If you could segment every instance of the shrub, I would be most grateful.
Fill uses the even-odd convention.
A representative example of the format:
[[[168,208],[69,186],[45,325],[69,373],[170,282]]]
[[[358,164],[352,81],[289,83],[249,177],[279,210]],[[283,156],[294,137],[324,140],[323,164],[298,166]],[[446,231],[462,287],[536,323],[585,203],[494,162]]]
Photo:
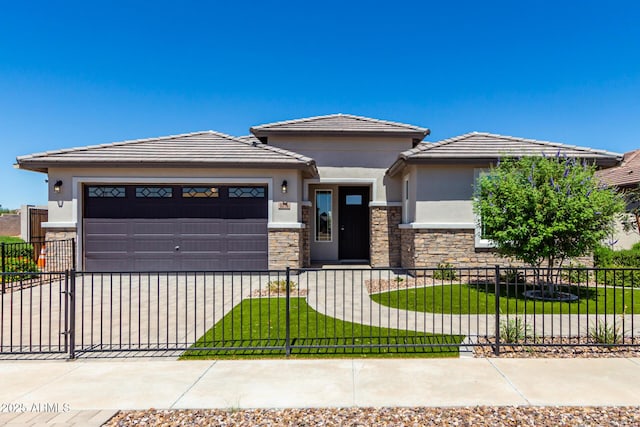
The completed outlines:
[[[32,258],[34,254],[34,249],[32,245],[27,243],[12,243],[10,244],[6,244],[4,250],[5,258],[14,258],[25,257]]]
[[[593,253],[594,261],[594,265],[597,267],[603,267],[611,265],[613,262],[613,255],[614,251],[606,246],[600,245],[595,248]]]
[[[606,269],[596,270],[595,274],[596,282],[600,284],[633,287],[640,287],[640,270],[625,270],[624,267],[614,265],[609,267],[611,269]]]
[[[517,283],[520,284],[525,283],[525,278],[523,272],[518,270],[517,268],[509,267],[504,269],[500,276],[501,283],[513,284]]]
[[[287,283],[285,279],[282,279],[278,280],[274,280],[269,282],[268,284],[268,288],[269,292],[274,293],[279,293],[286,292],[286,283]],[[289,287],[290,291],[291,291],[295,290],[297,285],[295,281],[291,281],[289,282],[290,286]]]
[[[528,337],[533,336],[531,325],[526,323],[525,319],[518,317],[503,319],[500,322],[500,333],[502,341],[509,343],[515,343]]]
[[[562,270],[561,274],[563,279],[569,281],[569,283],[574,284],[584,283],[587,282],[589,276],[589,272],[584,264],[578,263],[574,264],[570,263],[568,267]]]
[[[456,272],[452,264],[448,263],[439,263],[436,270],[434,271],[433,276],[434,279],[443,280],[453,280],[457,277]]]
[[[29,257],[18,257],[14,258],[9,258],[5,259],[5,271],[8,273],[23,273],[38,272],[39,270],[35,262]],[[9,274],[5,276],[5,281],[9,282],[29,279],[37,276],[29,274]]]
[[[604,322],[594,323],[596,324],[589,328],[589,337],[597,343],[602,344],[613,345],[622,342],[624,335],[620,322],[615,326],[611,323]]]

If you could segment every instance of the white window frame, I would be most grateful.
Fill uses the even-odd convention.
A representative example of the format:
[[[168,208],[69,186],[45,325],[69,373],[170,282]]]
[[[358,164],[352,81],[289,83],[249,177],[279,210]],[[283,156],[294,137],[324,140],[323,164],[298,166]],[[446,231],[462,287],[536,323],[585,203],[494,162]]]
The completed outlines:
[[[333,202],[334,202],[332,189],[314,189],[314,200],[313,198],[314,205],[314,242],[319,243],[333,243],[333,227],[334,223],[333,212]],[[330,239],[328,240],[318,240],[318,229],[317,206],[317,196],[319,192],[328,193],[330,198],[330,214],[331,214],[329,231]]]
[[[475,248],[494,248],[496,247],[495,243],[491,240],[482,238],[481,217],[474,211],[474,221],[475,225],[474,229],[475,241]],[[476,188],[478,180],[482,175],[490,171],[488,168],[474,168],[474,200],[475,198]]]

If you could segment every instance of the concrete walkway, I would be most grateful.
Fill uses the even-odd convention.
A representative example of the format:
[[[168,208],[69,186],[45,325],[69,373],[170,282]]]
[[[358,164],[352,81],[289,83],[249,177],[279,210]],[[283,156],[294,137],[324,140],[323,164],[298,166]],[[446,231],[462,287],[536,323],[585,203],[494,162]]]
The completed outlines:
[[[187,361],[130,359],[114,360],[40,361],[0,361],[0,425],[66,425],[99,426],[120,409],[219,408],[227,409],[260,408],[403,406],[548,405],[599,405],[616,406],[640,404],[640,358],[577,359],[367,359],[287,360]]]

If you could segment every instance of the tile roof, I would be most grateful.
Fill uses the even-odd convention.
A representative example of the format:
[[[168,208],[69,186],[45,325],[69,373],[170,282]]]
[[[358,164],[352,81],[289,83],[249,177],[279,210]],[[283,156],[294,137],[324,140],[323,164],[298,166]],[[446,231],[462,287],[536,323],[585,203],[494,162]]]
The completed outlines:
[[[387,172],[394,175],[400,169],[404,163],[438,162],[445,161],[489,161],[508,156],[538,156],[543,155],[552,156],[559,152],[567,156],[595,160],[599,165],[610,166],[616,164],[621,159],[621,154],[583,147],[552,142],[501,135],[489,133],[472,132],[466,134],[432,143],[421,143],[414,148],[401,153],[398,159]]]
[[[152,166],[185,166],[189,167],[234,166],[257,168],[291,168],[306,169],[309,174],[315,176],[317,172],[314,159],[286,150],[241,138],[237,138],[214,131],[204,131],[161,137],[126,141],[51,151],[17,157],[17,163],[20,168],[45,172],[48,167],[63,166],[103,165],[112,166],[132,167],[137,165]]]
[[[264,136],[276,133],[304,133],[337,134],[347,133],[356,134],[375,134],[408,135],[421,139],[430,133],[429,129],[407,124],[376,119],[347,114],[332,114],[330,115],[318,116],[272,123],[251,127],[250,131],[257,136]]]
[[[634,150],[624,154],[623,158],[620,164],[611,168],[600,170],[596,172],[596,175],[600,180],[609,185],[624,187],[636,186],[640,181],[640,150]]]

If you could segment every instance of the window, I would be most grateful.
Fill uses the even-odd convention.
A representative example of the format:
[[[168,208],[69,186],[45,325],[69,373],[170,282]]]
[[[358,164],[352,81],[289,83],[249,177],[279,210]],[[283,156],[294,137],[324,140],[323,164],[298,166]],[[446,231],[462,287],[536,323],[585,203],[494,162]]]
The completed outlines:
[[[216,187],[182,187],[182,198],[219,198],[219,189]]]
[[[315,240],[319,242],[328,242],[332,241],[332,190],[317,190],[315,194],[315,207],[316,211],[315,220]]]
[[[486,239],[482,222],[480,215],[475,214],[475,248],[492,248],[496,246],[490,239]],[[474,186],[477,185],[478,179],[489,171],[486,169],[474,169]]]
[[[125,187],[103,186],[88,186],[88,197],[93,198],[125,198]]]
[[[362,195],[346,195],[346,199],[345,201],[346,205],[362,205]]]
[[[172,198],[172,187],[136,187],[136,198]]]
[[[265,198],[265,189],[262,187],[229,187],[228,192],[229,190],[229,198]]]

